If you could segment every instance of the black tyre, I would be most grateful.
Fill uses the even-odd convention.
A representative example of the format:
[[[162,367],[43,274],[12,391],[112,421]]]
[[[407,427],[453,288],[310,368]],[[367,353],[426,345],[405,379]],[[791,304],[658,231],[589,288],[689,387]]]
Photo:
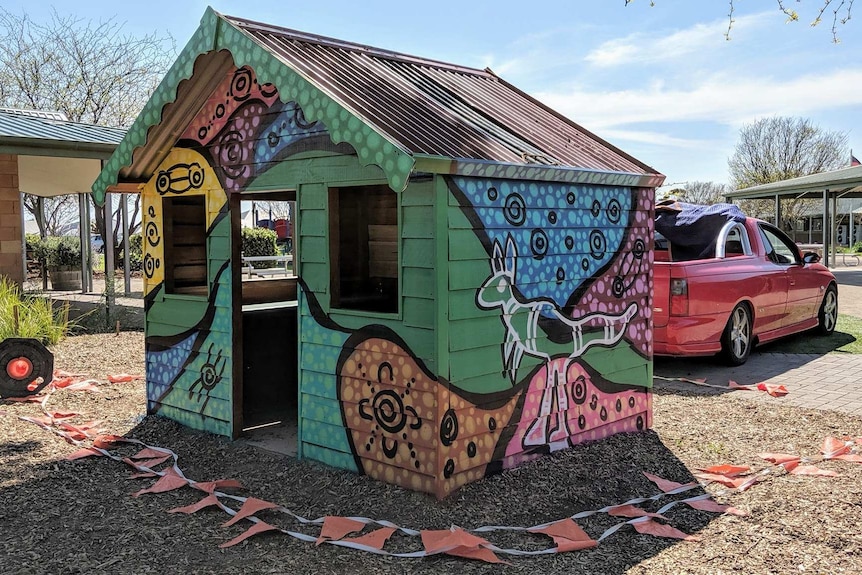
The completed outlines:
[[[753,346],[752,323],[751,314],[747,306],[739,303],[732,311],[722,337],[722,354],[726,363],[733,366],[743,365],[747,360]]]
[[[837,289],[834,284],[830,284],[826,291],[818,313],[818,317],[819,323],[816,329],[819,334],[824,335],[831,335],[836,328],[838,311],[838,296]]]

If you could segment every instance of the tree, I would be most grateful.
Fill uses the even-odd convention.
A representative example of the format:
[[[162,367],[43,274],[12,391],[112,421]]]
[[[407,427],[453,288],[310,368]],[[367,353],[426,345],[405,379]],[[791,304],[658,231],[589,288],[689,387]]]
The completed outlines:
[[[123,33],[123,25],[111,19],[98,22],[86,21],[71,15],[60,15],[54,10],[48,22],[36,23],[25,13],[19,15],[0,8],[0,106],[64,112],[68,120],[117,127],[128,126],[136,117],[175,58],[175,45],[170,35],[160,36],[155,33],[139,37]],[[104,212],[96,208],[95,228],[105,238]],[[118,242],[121,212],[118,208],[114,213],[114,245]],[[134,215],[139,214],[140,196],[134,196]],[[38,220],[34,201],[24,204]]]
[[[812,124],[808,119],[776,116],[757,120],[742,127],[733,155],[728,160],[731,183],[735,190],[784,180],[839,168],[845,165],[849,156],[846,133],[825,130]],[[782,200],[782,217],[785,228],[793,223],[808,206],[805,200]]]
[[[691,182],[686,182],[683,187],[672,190],[671,194],[675,195],[679,200],[690,203],[704,205],[708,205],[725,202],[725,194],[731,190],[726,184],[720,183],[701,181],[693,181]]]
[[[831,31],[833,43],[840,43],[838,32],[839,26],[845,26],[851,19],[854,0],[811,0],[806,7],[812,7],[811,11],[814,15],[809,25],[813,27],[822,24],[824,15],[831,20]],[[788,0],[775,0],[778,9],[786,18],[786,22],[799,22],[801,17],[797,9],[788,8]],[[730,33],[734,24],[735,0],[728,0],[729,8],[728,17],[728,26],[725,35],[726,39],[730,40]],[[802,7],[802,0],[797,0],[793,3]],[[635,0],[625,0],[625,6],[631,4]],[[656,6],[655,0],[650,0],[650,7]]]
[[[35,216],[35,220],[39,229],[39,237],[56,236],[63,235],[74,222],[77,217],[77,203],[73,197],[69,195],[45,198],[29,194],[23,194],[23,204],[26,209]]]

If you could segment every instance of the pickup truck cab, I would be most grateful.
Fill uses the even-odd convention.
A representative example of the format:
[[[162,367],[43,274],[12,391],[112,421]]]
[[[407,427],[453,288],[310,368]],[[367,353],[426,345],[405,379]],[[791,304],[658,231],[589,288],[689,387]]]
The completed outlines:
[[[803,254],[784,232],[766,222],[738,214],[711,225],[719,231],[694,242],[690,239],[711,226],[702,223],[699,229],[686,229],[686,225],[660,226],[660,215],[657,209],[654,267],[654,354],[670,356],[700,356],[721,353],[729,365],[739,365],[745,362],[754,346],[788,335],[816,328],[822,334],[832,334],[837,320],[837,283],[833,274],[819,262],[819,256],[814,253]],[[668,235],[680,241],[678,250]]]

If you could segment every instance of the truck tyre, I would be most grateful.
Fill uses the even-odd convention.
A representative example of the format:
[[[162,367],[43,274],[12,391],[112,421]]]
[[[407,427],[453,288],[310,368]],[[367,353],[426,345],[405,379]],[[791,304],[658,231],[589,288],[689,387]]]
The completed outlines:
[[[837,323],[838,307],[838,295],[837,290],[834,284],[830,284],[827,289],[820,307],[818,315],[819,325],[818,323],[817,332],[822,335],[831,335],[834,331]]]
[[[742,365],[746,362],[750,354],[753,342],[751,315],[746,304],[738,304],[732,311],[722,336],[722,354],[727,364],[734,366]]]

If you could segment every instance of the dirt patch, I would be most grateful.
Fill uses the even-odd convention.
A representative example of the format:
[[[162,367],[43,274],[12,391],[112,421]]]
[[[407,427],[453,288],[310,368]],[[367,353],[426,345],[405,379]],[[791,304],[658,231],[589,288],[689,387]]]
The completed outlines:
[[[847,415],[786,407],[780,401],[755,402],[734,394],[714,396],[658,389],[655,398],[655,431],[617,437],[565,451],[465,487],[443,502],[311,462],[281,457],[210,435],[188,430],[160,417],[143,417],[145,398],[143,382],[107,384],[108,373],[143,373],[143,334],[134,332],[71,337],[55,349],[57,368],[85,373],[103,382],[99,393],[57,391],[48,407],[86,414],[78,420],[101,419],[103,428],[177,451],[181,469],[195,481],[235,478],[247,486],[242,494],[277,502],[310,519],[329,514],[374,517],[418,529],[442,529],[454,524],[467,528],[483,525],[533,525],[657,492],[641,471],[685,483],[696,468],[725,462],[764,466],[756,454],[766,451],[816,455],[825,436],[862,436],[862,419]],[[422,559],[398,559],[324,545],[317,547],[280,534],[263,534],[224,551],[217,546],[246,530],[248,523],[222,527],[227,515],[211,508],[191,516],[165,513],[168,509],[200,500],[200,493],[187,488],[158,495],[129,496],[154,480],[129,480],[130,468],[106,459],[61,460],[77,448],[15,415],[37,415],[40,409],[34,404],[3,404],[0,425],[0,550],[4,572],[21,573],[466,573],[489,572],[486,564],[444,556]],[[502,569],[507,573],[856,573],[862,571],[862,535],[857,528],[862,505],[862,465],[832,461],[818,465],[841,473],[837,478],[814,478],[777,474],[747,492],[720,499],[751,513],[745,517],[707,513],[677,505],[667,514],[673,526],[704,538],[696,543],[654,538],[625,527],[592,550],[536,557],[503,557],[513,564]],[[520,533],[495,533],[487,536],[500,547],[544,548],[550,540]],[[260,517],[281,527],[317,536],[320,528],[302,526],[283,514],[262,511]],[[599,514],[578,522],[593,537],[620,520]],[[421,549],[418,540],[396,534],[386,548],[404,551]],[[646,508],[654,511],[665,499]]]

